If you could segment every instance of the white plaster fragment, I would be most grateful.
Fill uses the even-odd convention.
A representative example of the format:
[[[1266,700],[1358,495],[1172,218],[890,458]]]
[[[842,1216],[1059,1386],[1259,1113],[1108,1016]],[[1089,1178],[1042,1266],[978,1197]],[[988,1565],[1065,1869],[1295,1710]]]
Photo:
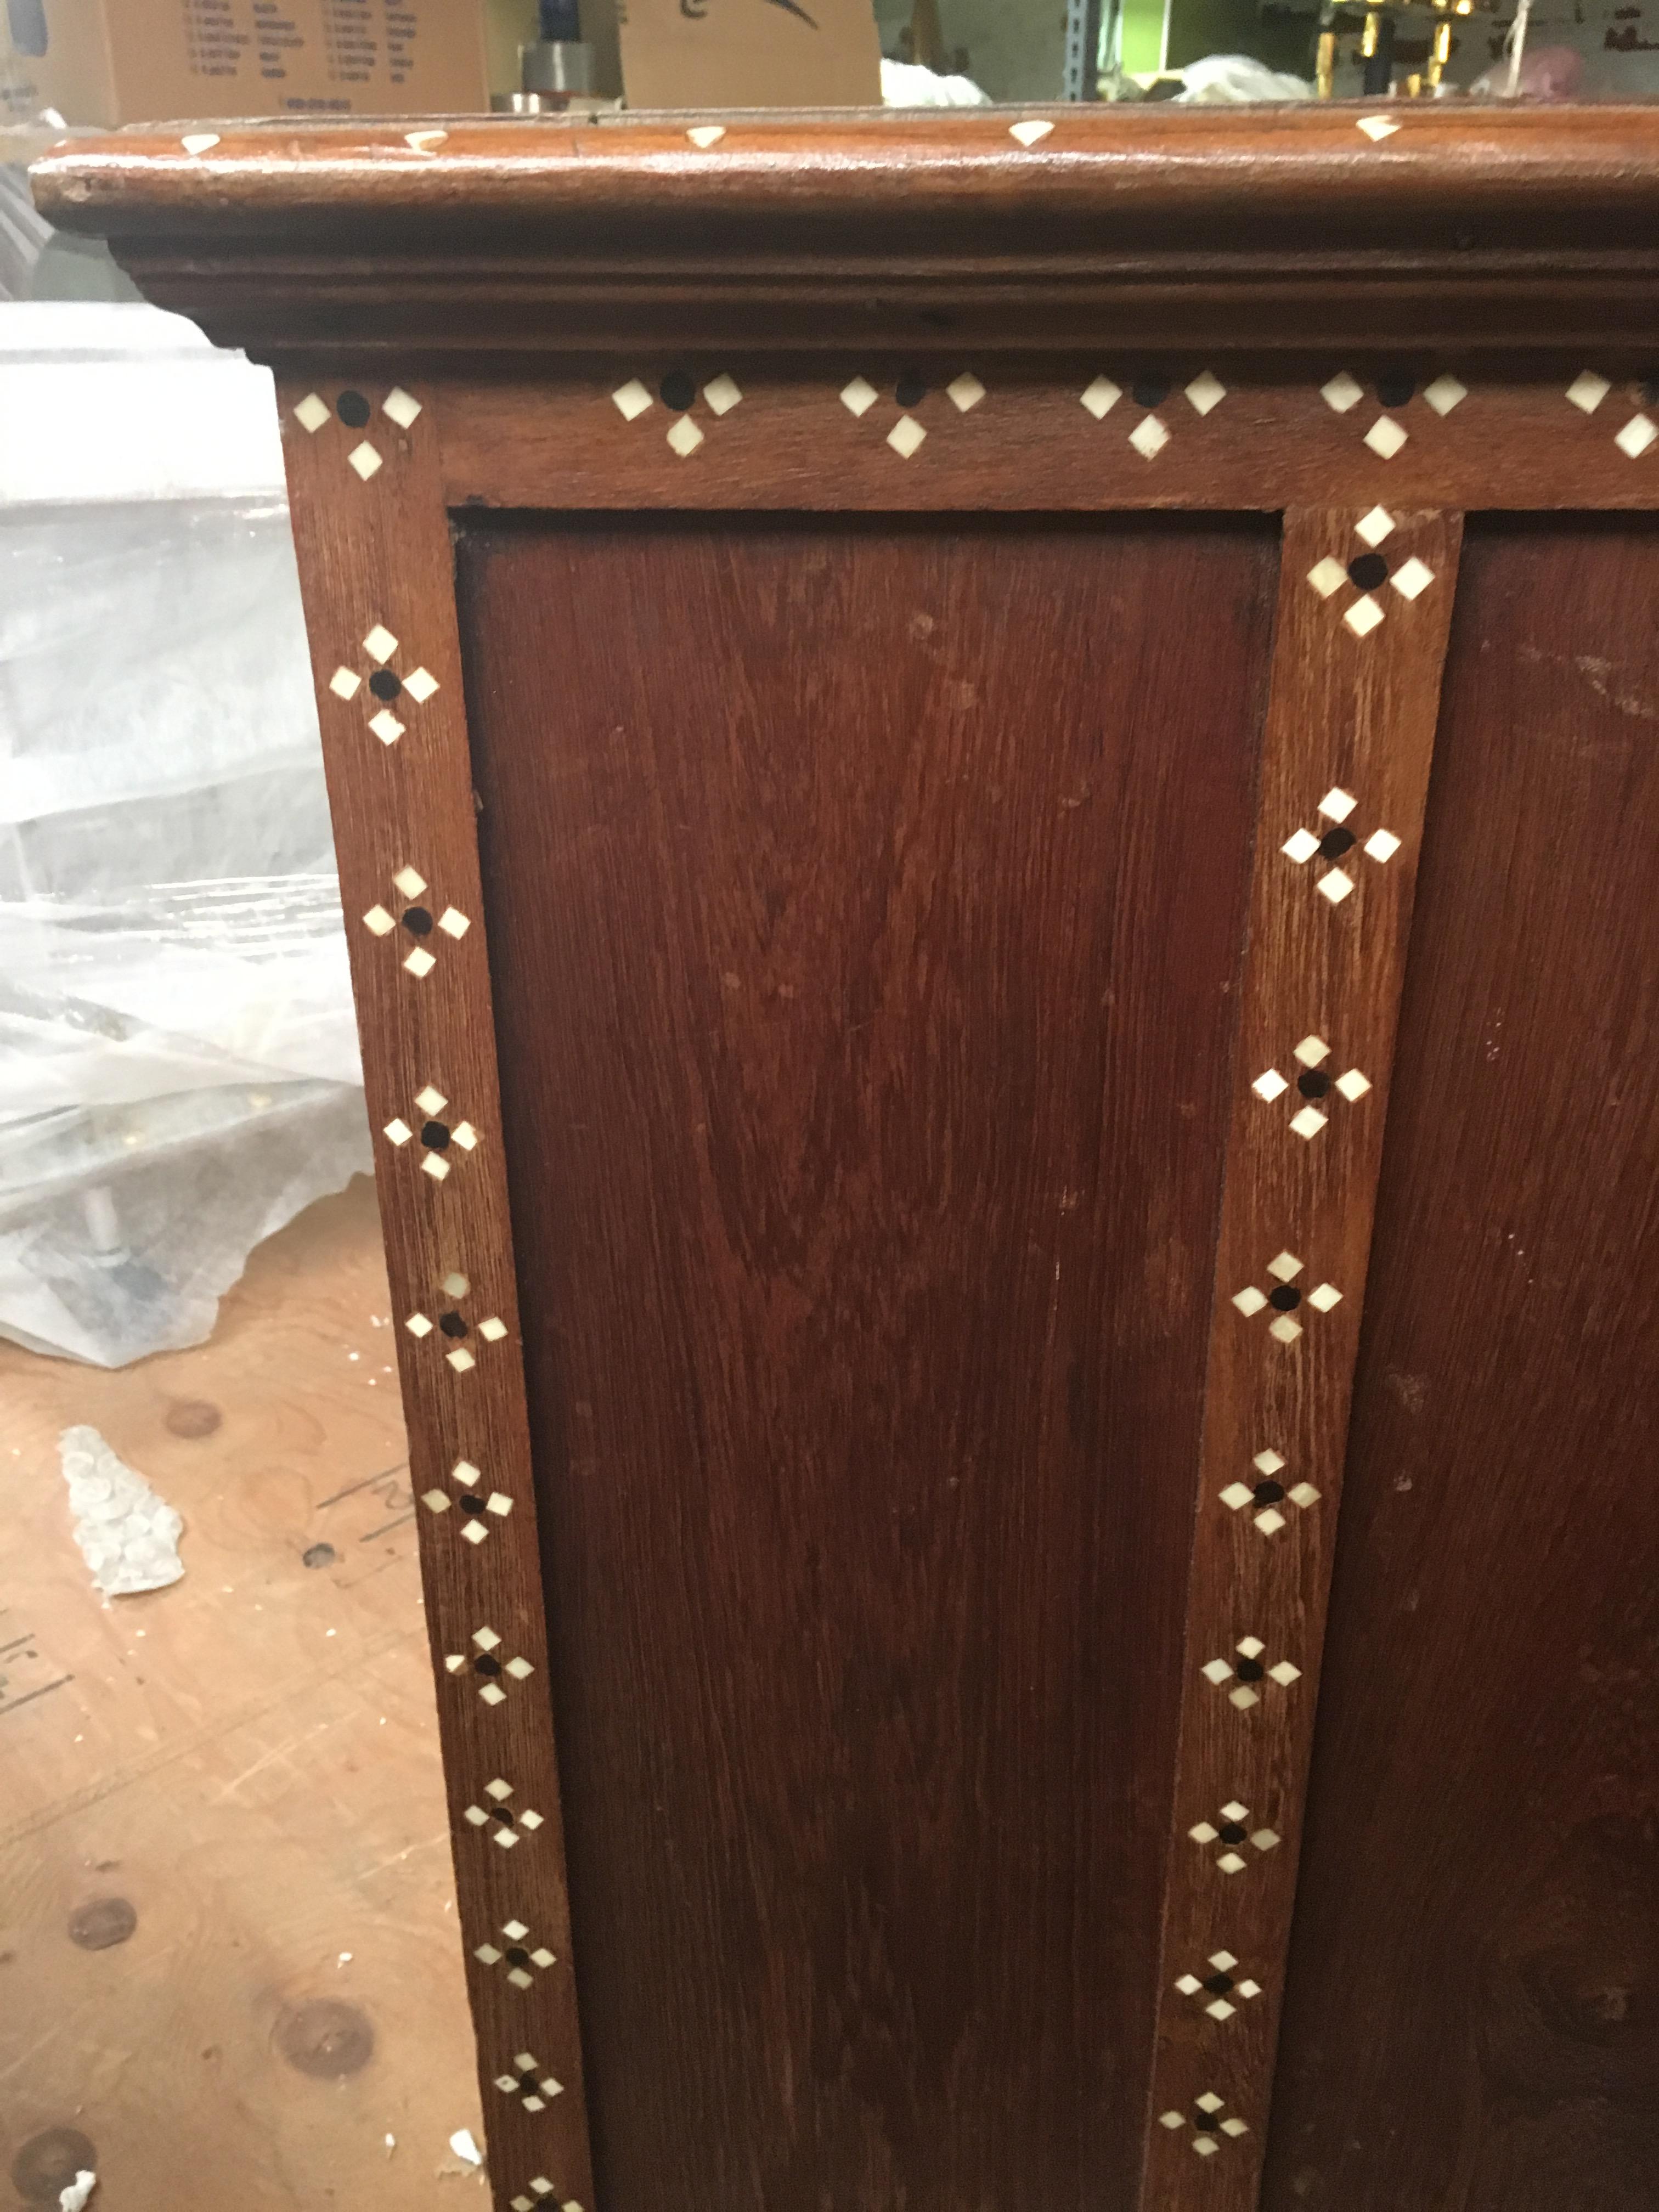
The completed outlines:
[[[74,2181],[61,2191],[58,2200],[59,2212],[84,2212],[97,2184],[97,2177],[94,2172],[81,2168],[76,2173]]]
[[[463,2128],[454,2132],[449,2139],[449,2147],[459,2157],[470,2165],[482,2166],[483,2160],[483,2154],[470,2130]]]
[[[83,1424],[64,1430],[59,1441],[61,1463],[75,1519],[74,1535],[98,1589],[107,1597],[166,1588],[181,1578],[185,1571],[177,1549],[184,1523],[179,1512],[159,1498],[143,1478],[121,1461],[95,1428]]]

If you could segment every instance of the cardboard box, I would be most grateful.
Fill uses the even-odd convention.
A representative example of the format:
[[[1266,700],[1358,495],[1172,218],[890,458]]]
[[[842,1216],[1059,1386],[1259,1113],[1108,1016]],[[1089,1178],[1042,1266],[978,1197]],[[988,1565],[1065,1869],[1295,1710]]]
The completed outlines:
[[[260,115],[451,113],[489,111],[492,92],[515,88],[517,46],[535,37],[536,0],[0,0],[0,120],[25,121],[50,106],[72,125]]]
[[[623,94],[631,108],[826,107],[877,105],[881,103],[879,40],[872,0],[617,0]]]

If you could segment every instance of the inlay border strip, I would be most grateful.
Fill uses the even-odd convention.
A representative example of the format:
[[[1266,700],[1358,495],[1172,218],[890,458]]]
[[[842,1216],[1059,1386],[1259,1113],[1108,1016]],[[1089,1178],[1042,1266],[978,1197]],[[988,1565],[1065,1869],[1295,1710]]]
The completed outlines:
[[[496,2212],[593,2212],[594,2195],[584,2092],[540,1565],[450,533],[431,395],[380,380],[359,385],[279,380],[278,401],[358,1016],[411,1468],[463,1939]]]
[[[538,362],[536,372],[432,383],[442,398],[443,469],[448,503],[549,509],[1032,512],[1282,511],[1299,507],[1638,511],[1659,507],[1659,386],[1591,362],[1503,376],[1431,354],[1407,370],[1349,356],[1273,366],[1196,351],[1149,359],[1108,348],[1008,360],[930,346],[907,356],[874,349],[807,362],[744,352],[618,355],[609,364],[567,357]]]
[[[1247,2212],[1256,2204],[1265,2145],[1358,1334],[1417,865],[1461,544],[1461,515],[1370,507],[1285,514],[1275,645],[1263,747],[1188,1595],[1180,1728],[1164,1903],[1158,2028],[1140,2201],[1143,2212]]]

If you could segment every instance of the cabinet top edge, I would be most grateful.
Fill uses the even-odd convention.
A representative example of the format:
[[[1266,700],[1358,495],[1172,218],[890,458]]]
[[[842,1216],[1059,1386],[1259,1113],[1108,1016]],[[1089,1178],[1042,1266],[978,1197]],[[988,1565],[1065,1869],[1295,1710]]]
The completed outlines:
[[[1566,108],[1382,102],[1224,109],[1070,106],[972,110],[623,113],[596,118],[277,119],[147,125],[54,147],[30,172],[38,205],[59,227],[123,240],[298,236],[349,256],[411,230],[502,243],[502,227],[554,237],[593,226],[645,240],[660,222],[744,229],[759,221],[852,228],[862,250],[929,225],[940,257],[973,254],[976,226],[987,218],[1054,247],[1087,243],[1108,222],[1117,239],[1173,232],[1195,246],[1211,226],[1317,224],[1328,252],[1387,223],[1532,221],[1605,245],[1610,216],[1637,223],[1641,244],[1659,227],[1659,105]]]

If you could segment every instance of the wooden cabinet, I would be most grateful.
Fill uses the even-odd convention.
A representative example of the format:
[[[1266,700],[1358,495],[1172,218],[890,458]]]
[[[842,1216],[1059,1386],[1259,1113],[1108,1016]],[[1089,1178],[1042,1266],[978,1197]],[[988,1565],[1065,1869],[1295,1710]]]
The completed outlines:
[[[1659,112],[1356,110],[279,126],[133,135],[53,155],[36,186],[58,220],[105,231],[145,289],[276,367],[380,1166],[496,2206],[629,2212],[1633,2212],[1656,2197],[1649,2113],[1659,2087],[1655,1427],[1659,582]]]

